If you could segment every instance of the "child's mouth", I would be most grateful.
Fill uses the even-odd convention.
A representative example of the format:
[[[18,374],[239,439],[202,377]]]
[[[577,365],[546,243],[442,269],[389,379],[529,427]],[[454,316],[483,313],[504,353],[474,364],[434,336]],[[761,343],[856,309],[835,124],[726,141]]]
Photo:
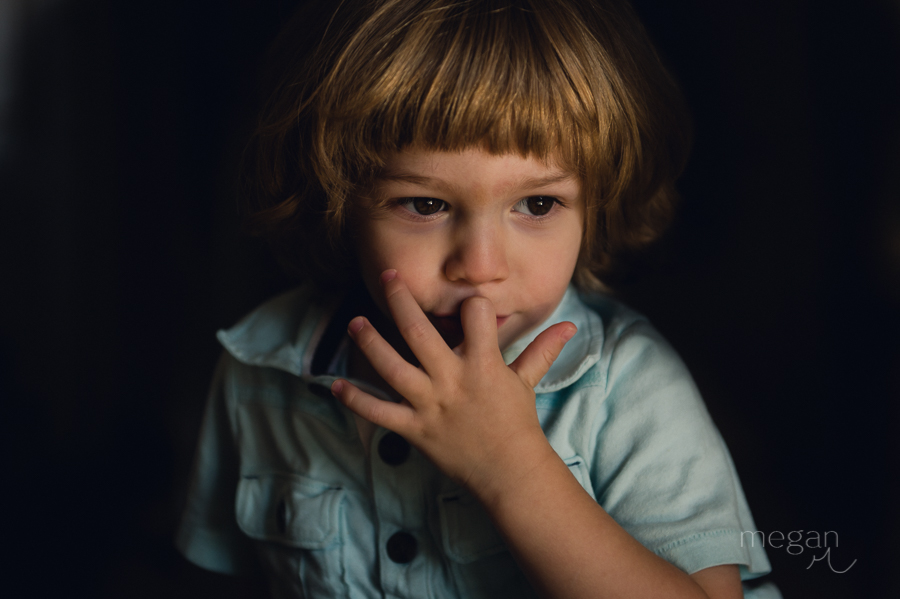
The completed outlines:
[[[456,315],[440,316],[429,314],[428,318],[450,347],[454,347],[462,343],[464,336],[460,317]],[[498,330],[509,318],[509,316],[497,316],[496,321]]]

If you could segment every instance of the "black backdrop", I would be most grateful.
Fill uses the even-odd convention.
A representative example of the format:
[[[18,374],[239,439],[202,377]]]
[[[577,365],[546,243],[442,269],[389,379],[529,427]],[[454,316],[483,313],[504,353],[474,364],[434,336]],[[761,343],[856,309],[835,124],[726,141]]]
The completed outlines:
[[[261,244],[240,234],[232,186],[234,165],[251,117],[261,52],[294,7],[291,1],[8,1],[0,12],[0,181],[2,280],[0,315],[0,417],[5,469],[3,543],[18,557],[4,567],[23,597],[81,590],[95,597],[233,597],[253,588],[201,573],[181,560],[171,545],[209,375],[218,352],[213,333],[288,284]],[[723,2],[641,0],[635,5],[684,88],[695,118],[696,145],[681,187],[685,200],[679,220],[654,261],[628,281],[621,294],[651,319],[683,354],[732,452],[761,532],[836,532],[829,539],[831,567],[821,558],[824,548],[769,548],[776,581],[788,597],[884,597],[900,595],[887,566],[900,559],[898,503],[900,334],[900,9],[895,2]]]

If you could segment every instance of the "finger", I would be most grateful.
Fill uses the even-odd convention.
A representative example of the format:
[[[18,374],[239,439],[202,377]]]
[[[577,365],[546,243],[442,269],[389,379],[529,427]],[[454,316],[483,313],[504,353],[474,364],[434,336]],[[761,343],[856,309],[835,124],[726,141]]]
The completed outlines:
[[[377,398],[363,391],[354,385],[343,379],[337,379],[331,386],[332,394],[349,409],[361,417],[377,425],[402,434],[409,430],[414,416],[413,410],[409,405],[398,404]]]
[[[559,355],[565,345],[577,332],[576,326],[570,322],[564,322],[555,324],[539,334],[509,367],[516,372],[525,383],[533,389],[547,372]]]
[[[418,391],[428,384],[428,378],[426,374],[408,362],[385,340],[365,317],[355,317],[348,326],[348,333],[375,370],[390,386],[403,396],[407,398],[416,396]]]
[[[500,356],[495,308],[489,298],[479,297],[470,297],[462,303],[460,311],[461,322],[464,336],[465,353],[470,356],[485,357],[494,354]]]
[[[407,287],[394,270],[388,270],[381,274],[387,303],[395,324],[404,339],[426,372],[433,368],[445,363],[453,354],[438,332],[422,310]]]

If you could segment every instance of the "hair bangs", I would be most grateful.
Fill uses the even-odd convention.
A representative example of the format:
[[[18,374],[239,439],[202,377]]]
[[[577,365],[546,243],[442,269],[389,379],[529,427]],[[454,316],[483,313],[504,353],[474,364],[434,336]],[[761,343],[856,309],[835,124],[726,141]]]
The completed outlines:
[[[451,151],[479,145],[495,154],[514,153],[559,161],[563,167],[580,174],[586,170],[585,157],[595,155],[600,112],[596,103],[596,83],[581,66],[587,49],[573,47],[572,41],[591,43],[582,33],[548,26],[547,3],[535,7],[528,2],[437,2],[428,10],[420,10],[401,23],[384,23],[381,31],[363,31],[350,43],[335,68],[341,77],[325,84],[319,99],[321,132],[327,127],[336,146],[320,147],[328,163],[344,162],[345,167],[366,165],[370,173],[377,172],[387,154],[412,146]],[[347,181],[365,174],[358,171]]]

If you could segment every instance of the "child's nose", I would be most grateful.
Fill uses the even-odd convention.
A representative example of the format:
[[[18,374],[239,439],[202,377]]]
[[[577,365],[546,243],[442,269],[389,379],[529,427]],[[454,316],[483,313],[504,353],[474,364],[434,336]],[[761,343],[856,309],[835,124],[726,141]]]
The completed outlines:
[[[509,267],[504,240],[502,232],[490,227],[480,227],[459,232],[455,240],[454,246],[445,266],[446,276],[452,281],[466,282],[472,285],[479,285],[505,279],[509,276]]]

